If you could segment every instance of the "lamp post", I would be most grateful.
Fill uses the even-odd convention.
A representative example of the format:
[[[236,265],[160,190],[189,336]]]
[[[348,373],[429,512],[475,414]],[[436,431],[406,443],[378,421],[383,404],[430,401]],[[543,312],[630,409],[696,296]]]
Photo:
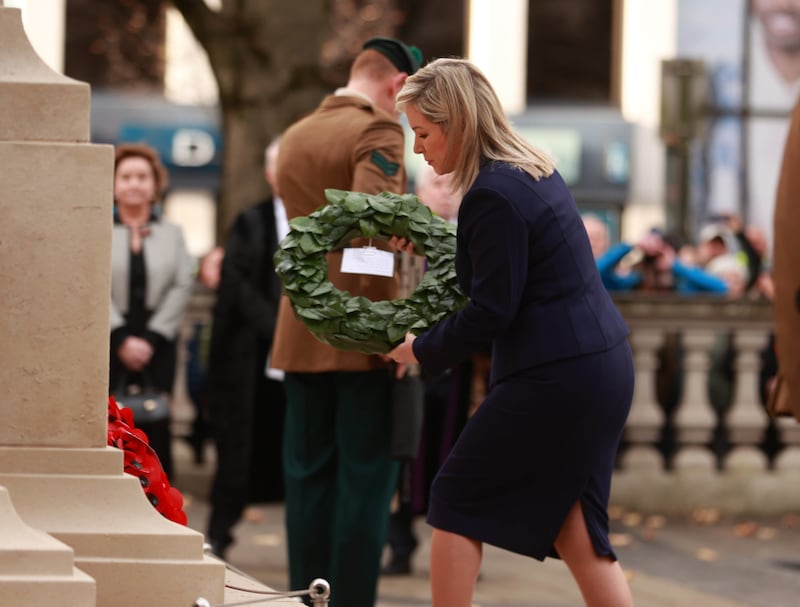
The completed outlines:
[[[690,238],[693,219],[689,202],[690,194],[689,179],[690,149],[692,141],[703,137],[705,129],[708,92],[708,81],[704,63],[700,60],[682,59],[662,60],[661,71],[661,111],[660,134],[666,148],[666,202],[667,230],[677,232],[685,241]]]

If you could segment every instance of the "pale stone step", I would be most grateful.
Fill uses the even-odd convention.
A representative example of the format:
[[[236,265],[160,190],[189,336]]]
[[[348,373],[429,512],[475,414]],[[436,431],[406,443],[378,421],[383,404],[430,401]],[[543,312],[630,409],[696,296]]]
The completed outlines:
[[[3,539],[0,549],[0,607],[8,606],[43,607],[57,604],[64,607],[95,607],[96,585],[94,580],[84,572],[76,568],[73,549],[42,531],[27,526],[18,515],[5,487],[0,487],[0,535]]]

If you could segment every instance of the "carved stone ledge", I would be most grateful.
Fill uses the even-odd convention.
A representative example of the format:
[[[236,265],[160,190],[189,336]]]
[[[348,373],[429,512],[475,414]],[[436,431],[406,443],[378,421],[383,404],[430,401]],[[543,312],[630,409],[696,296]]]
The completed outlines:
[[[656,326],[678,330],[697,327],[726,329],[733,325],[769,328],[773,323],[773,312],[771,303],[766,301],[743,299],[729,299],[710,295],[642,294],[633,293],[614,295],[614,301],[632,329],[641,325]]]

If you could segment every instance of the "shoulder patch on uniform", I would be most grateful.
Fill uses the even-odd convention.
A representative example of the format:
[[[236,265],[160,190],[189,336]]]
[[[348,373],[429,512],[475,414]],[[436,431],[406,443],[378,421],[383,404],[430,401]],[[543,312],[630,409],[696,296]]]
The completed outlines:
[[[395,176],[398,172],[400,167],[399,163],[392,162],[384,156],[378,150],[373,150],[371,154],[371,160],[386,176]]]

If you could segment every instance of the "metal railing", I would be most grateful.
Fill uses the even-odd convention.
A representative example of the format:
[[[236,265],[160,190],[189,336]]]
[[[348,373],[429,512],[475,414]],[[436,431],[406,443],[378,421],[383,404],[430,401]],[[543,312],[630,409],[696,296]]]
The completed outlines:
[[[241,586],[235,586],[227,582],[224,588],[246,594],[251,594],[254,598],[225,603],[213,607],[238,607],[251,606],[283,599],[298,599],[307,595],[311,600],[313,607],[323,607],[328,606],[331,592],[330,584],[324,579],[317,578],[312,581],[307,589],[301,590],[280,591],[274,590],[265,590],[258,588],[248,588]],[[261,583],[248,574],[233,566],[229,563],[225,562],[226,569],[245,579],[250,580],[263,587]],[[205,597],[198,597],[191,607],[212,607],[210,603]],[[211,545],[206,543],[204,547],[204,552],[209,555],[213,554]]]

